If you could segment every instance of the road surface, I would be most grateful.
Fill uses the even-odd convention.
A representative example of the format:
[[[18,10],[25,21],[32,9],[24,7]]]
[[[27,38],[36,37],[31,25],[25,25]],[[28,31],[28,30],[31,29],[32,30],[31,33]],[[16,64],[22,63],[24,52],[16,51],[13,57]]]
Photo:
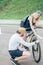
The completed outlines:
[[[3,27],[2,25],[1,30],[2,34],[0,34],[0,65],[13,65],[11,62],[9,53],[8,52],[8,48],[9,40],[13,33],[14,34],[15,33],[19,26],[5,26]],[[42,53],[41,52],[42,56],[41,60],[38,64],[36,63],[35,63],[33,58],[31,54],[31,57],[30,57],[24,61],[20,63],[22,64],[20,65],[43,65],[43,40],[40,40],[41,49]],[[42,36],[43,36],[43,30],[39,29],[41,30],[37,30],[39,35]]]

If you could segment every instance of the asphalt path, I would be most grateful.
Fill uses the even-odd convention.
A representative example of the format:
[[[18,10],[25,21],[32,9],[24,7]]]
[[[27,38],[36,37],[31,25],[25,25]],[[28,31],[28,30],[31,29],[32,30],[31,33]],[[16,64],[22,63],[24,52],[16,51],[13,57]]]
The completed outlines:
[[[13,65],[11,62],[9,53],[8,52],[8,46],[10,37],[14,34],[19,27],[20,26],[2,26],[1,29],[2,34],[0,34],[0,65]],[[32,54],[30,55],[32,56],[22,62],[21,61],[21,65],[43,65],[43,40],[40,40],[41,50],[41,57],[42,55],[41,60],[38,64],[36,63],[35,62],[33,58]],[[43,36],[43,30],[41,29],[38,30],[37,28],[37,33],[41,36]]]

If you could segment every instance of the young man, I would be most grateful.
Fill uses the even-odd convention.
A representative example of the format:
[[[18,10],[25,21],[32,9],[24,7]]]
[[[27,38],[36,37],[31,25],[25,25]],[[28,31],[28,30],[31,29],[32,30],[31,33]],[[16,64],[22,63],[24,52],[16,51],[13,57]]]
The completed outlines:
[[[24,34],[25,36],[25,28],[19,28],[17,32],[18,33],[16,33],[10,38],[8,52],[9,50],[9,54],[12,56],[10,57],[14,59],[14,62],[17,61],[16,64],[18,65],[18,62],[21,60],[28,58],[30,55],[29,51],[25,50],[27,51],[23,50],[20,50],[19,45],[21,44],[27,47],[34,45],[35,45],[35,42],[32,42],[31,44],[24,41],[25,37]],[[23,36],[24,36],[24,37],[23,38]]]

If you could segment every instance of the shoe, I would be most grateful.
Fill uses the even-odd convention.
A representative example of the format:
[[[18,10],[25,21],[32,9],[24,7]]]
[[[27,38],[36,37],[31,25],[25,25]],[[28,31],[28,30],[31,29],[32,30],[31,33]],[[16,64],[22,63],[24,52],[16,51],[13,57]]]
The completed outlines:
[[[11,59],[13,64],[16,65],[20,65],[17,60]]]

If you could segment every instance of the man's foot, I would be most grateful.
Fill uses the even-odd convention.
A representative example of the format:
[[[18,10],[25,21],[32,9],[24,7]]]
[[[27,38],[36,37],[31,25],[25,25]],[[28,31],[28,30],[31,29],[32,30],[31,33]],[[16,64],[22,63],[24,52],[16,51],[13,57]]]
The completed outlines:
[[[12,63],[16,65],[20,65],[17,60],[11,59]]]

